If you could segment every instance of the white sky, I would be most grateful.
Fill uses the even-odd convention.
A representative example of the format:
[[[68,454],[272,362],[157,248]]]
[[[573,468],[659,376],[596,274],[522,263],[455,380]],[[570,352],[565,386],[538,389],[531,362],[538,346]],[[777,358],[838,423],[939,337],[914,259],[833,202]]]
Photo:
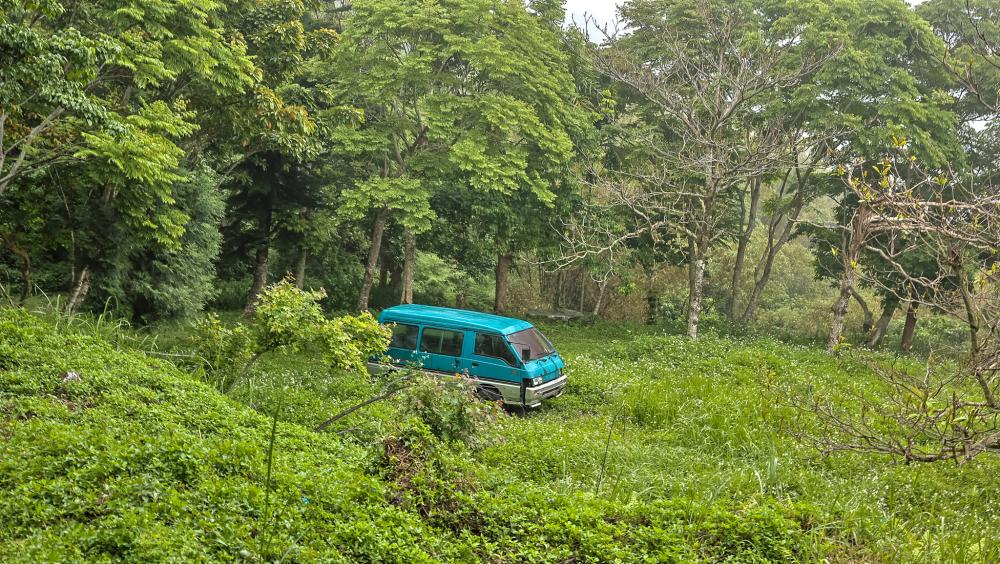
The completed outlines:
[[[616,6],[623,2],[619,0],[566,0],[565,7],[567,15],[566,20],[569,24],[575,16],[577,23],[582,25],[583,21],[583,17],[585,13],[591,15],[601,24],[607,24],[611,27],[613,27],[612,23],[615,17]],[[905,0],[911,5],[919,4],[922,0]]]
[[[565,7],[567,15],[567,23],[571,23],[574,16],[578,24],[582,25],[583,19],[585,13],[592,16],[601,24],[610,24],[614,20],[616,7],[620,3],[613,0],[566,0]]]

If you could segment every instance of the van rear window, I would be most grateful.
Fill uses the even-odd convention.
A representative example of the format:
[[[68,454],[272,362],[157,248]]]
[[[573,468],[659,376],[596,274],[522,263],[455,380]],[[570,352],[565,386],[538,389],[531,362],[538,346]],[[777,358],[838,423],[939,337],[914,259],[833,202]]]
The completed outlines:
[[[405,324],[400,324],[396,323],[391,329],[392,333],[390,348],[396,348],[414,351],[417,347],[417,343],[419,330],[418,326]]]
[[[428,327],[425,326],[421,340],[420,350],[423,352],[453,356],[461,356],[462,346],[464,338],[464,333]]]

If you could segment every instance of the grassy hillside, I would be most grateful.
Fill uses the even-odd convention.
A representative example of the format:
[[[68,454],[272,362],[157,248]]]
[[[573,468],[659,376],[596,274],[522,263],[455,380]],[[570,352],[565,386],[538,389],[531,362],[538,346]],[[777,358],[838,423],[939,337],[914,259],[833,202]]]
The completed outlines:
[[[962,466],[899,466],[888,460],[846,455],[825,458],[791,438],[795,412],[775,404],[776,381],[808,381],[831,390],[864,384],[864,373],[811,350],[772,343],[708,339],[697,342],[628,327],[547,328],[569,361],[571,384],[565,396],[526,416],[502,416],[472,446],[437,437],[432,422],[407,409],[406,393],[342,419],[322,434],[309,430],[331,414],[377,392],[380,384],[365,377],[328,371],[305,356],[273,358],[226,398],[196,376],[138,351],[126,341],[109,340],[92,326],[65,327],[13,309],[0,312],[0,553],[10,561],[156,560],[415,561],[571,562],[576,561],[693,561],[931,560],[982,561],[997,559],[1000,521],[993,481],[1000,465],[988,458]],[[273,460],[268,488],[268,454]]]
[[[808,526],[829,530],[834,558],[904,561],[1000,562],[1000,494],[995,478],[1000,474],[1000,460],[987,455],[966,464],[905,465],[887,457],[843,453],[826,456],[798,441],[796,434],[817,428],[812,415],[789,406],[788,389],[812,390],[850,408],[855,395],[869,394],[876,388],[874,376],[852,355],[838,361],[815,348],[770,341],[705,337],[696,342],[643,327],[552,327],[546,331],[570,360],[571,391],[536,416],[506,422],[498,432],[509,438],[507,448],[487,450],[482,457],[486,464],[562,490],[594,489],[610,427],[618,415],[608,450],[606,478],[601,495],[621,500],[686,499],[699,504],[722,503],[737,508],[777,501],[784,507],[796,507],[811,520]],[[903,358],[894,362],[919,362]]]

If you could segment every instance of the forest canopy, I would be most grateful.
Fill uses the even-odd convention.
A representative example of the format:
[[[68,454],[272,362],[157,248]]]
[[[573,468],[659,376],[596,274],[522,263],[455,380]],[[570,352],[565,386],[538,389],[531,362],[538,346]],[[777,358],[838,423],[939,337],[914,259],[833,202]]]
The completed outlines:
[[[161,0],[128,4],[6,1],[0,7],[3,62],[0,92],[0,274],[7,299],[22,300],[36,294],[59,296],[66,311],[108,309],[140,322],[194,314],[206,308],[253,308],[261,289],[289,273],[299,286],[326,288],[328,310],[360,310],[418,300],[501,311],[566,307],[621,319],[683,318],[692,337],[705,317],[751,327],[780,305],[772,274],[783,258],[806,248],[819,278],[839,285],[838,263],[830,248],[854,204],[833,170],[877,162],[902,146],[931,174],[983,185],[996,176],[997,7],[989,1],[933,0],[913,8],[898,0],[858,1],[705,2],[636,0],[622,4],[615,30],[588,20],[569,25],[560,2],[200,2]],[[846,290],[869,315],[862,339],[878,346],[895,311],[914,302],[911,290],[870,251],[860,266],[883,273]],[[820,302],[819,291],[799,288],[795,297]]]
[[[591,20],[568,26],[559,1],[202,2],[147,0],[132,2],[0,2],[0,243],[0,288],[10,305],[43,295],[66,311],[106,311],[141,324],[193,315],[206,309],[240,309],[252,316],[262,289],[286,277],[300,288],[325,289],[324,309],[360,311],[416,301],[501,312],[569,309],[611,319],[681,324],[696,339],[704,326],[749,332],[766,326],[796,340],[825,339],[830,353],[849,340],[874,348],[882,346],[898,312],[906,312],[897,348],[911,350],[920,310],[968,328],[970,353],[986,363],[994,352],[990,297],[996,286],[996,245],[989,242],[997,218],[998,5],[990,0],[930,0],[914,8],[899,0],[771,1],[632,0],[621,5],[615,30]],[[958,214],[932,214],[931,209],[967,210]],[[852,303],[864,318],[851,323]]]

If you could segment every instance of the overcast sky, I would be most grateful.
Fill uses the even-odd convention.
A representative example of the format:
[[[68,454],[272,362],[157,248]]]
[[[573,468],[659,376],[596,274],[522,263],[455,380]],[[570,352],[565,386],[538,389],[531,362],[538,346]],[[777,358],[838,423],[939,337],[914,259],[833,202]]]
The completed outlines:
[[[614,19],[617,2],[610,0],[567,0],[565,5],[567,16],[567,23],[570,23],[575,16],[577,23],[582,24],[584,13],[593,16],[596,20],[602,24],[610,23]]]
[[[593,16],[596,20],[602,24],[609,24],[614,20],[616,7],[622,1],[606,0],[566,0],[565,6],[567,14],[567,23],[571,22],[574,16],[578,23],[582,23],[584,13]],[[914,5],[919,3],[923,0],[906,0],[909,4]]]

